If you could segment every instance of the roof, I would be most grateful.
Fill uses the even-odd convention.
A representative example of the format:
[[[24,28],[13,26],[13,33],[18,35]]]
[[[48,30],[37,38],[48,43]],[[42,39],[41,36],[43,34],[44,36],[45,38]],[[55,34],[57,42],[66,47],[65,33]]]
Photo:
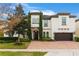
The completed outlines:
[[[51,18],[51,16],[47,15],[43,15],[43,20],[50,20]]]
[[[8,21],[1,20],[0,19],[0,24],[8,23],[6,22]]]
[[[53,15],[50,17],[57,18],[58,18],[58,15]]]
[[[71,13],[59,13],[55,15],[53,15],[50,17],[57,18],[58,18],[59,15],[69,15],[70,18],[75,18],[77,16],[73,15],[69,14]]]
[[[36,15],[41,14],[41,12],[30,12],[31,15]]]
[[[68,16],[71,18],[75,18],[77,16],[73,15]]]
[[[75,18],[77,16],[73,15],[69,14],[71,13],[58,13],[54,15],[43,15],[43,19],[46,20],[48,20],[52,18],[53,17],[54,18],[58,18],[59,15],[66,15],[70,17],[71,18]],[[31,15],[38,15],[43,12],[39,12],[33,11],[35,12],[30,12]]]
[[[36,15],[42,13],[38,10],[33,10],[28,13]]]
[[[59,13],[56,15],[70,15],[70,13]]]

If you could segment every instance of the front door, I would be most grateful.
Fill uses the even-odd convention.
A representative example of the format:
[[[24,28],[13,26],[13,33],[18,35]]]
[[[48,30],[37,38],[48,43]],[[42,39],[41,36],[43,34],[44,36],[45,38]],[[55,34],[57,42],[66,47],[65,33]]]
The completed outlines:
[[[38,40],[38,31],[34,31],[34,40]]]

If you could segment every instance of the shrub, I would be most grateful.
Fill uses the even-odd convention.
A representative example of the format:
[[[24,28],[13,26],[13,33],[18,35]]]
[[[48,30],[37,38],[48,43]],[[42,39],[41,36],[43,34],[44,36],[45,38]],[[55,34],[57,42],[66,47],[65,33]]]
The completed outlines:
[[[0,37],[0,43],[6,43],[17,42],[15,41],[19,38],[17,37]],[[20,38],[20,41],[23,42],[27,42],[31,41],[31,40],[24,38]]]
[[[79,42],[79,37],[75,37],[75,41],[78,42]]]
[[[15,37],[0,37],[0,43],[7,43],[14,42],[19,38]]]
[[[20,41],[23,42],[30,42],[32,40],[25,38],[20,38]]]

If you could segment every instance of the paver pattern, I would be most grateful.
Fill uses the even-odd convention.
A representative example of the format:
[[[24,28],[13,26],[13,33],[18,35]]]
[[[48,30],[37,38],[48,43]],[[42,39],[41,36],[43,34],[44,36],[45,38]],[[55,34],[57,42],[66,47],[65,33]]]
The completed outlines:
[[[79,49],[79,42],[69,41],[32,41],[28,48],[26,49]]]

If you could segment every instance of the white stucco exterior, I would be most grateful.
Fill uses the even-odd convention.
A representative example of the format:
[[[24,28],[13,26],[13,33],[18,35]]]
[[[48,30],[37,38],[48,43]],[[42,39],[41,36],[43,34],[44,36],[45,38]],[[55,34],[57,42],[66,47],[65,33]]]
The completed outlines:
[[[75,19],[74,18],[69,18],[69,16],[59,16],[58,18],[51,18],[51,22],[52,22],[52,30],[53,32],[75,32]],[[66,25],[62,25],[62,17],[67,17],[67,19],[66,19]],[[65,27],[67,30],[64,30]],[[61,30],[61,28],[63,28],[63,30]],[[60,29],[60,30],[59,30]]]

